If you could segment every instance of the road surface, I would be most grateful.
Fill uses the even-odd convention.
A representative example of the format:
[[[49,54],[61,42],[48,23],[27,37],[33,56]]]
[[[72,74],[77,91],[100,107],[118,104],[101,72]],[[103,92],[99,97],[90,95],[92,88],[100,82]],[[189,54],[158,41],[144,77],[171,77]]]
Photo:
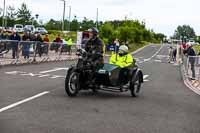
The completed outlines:
[[[167,64],[167,56],[168,46],[154,45],[150,45],[134,55],[140,67],[143,71],[145,76],[145,83],[143,84],[141,96],[137,98],[132,98],[129,92],[125,93],[117,93],[99,92],[95,94],[91,92],[82,92],[75,98],[70,98],[65,94],[64,86],[65,76],[67,72],[67,68],[74,62],[45,63],[47,64],[22,66],[4,67],[0,69],[0,129],[1,133],[199,133],[200,131],[200,97],[188,89],[183,83],[180,72],[179,67],[172,64]]]

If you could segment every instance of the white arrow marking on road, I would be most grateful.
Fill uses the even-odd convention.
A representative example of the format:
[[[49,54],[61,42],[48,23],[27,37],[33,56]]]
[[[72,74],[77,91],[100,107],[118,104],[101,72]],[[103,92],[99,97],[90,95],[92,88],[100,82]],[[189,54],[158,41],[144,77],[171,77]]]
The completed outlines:
[[[47,94],[51,92],[45,91],[45,92],[38,94],[29,98],[23,100],[10,105],[0,109],[0,113],[12,108],[16,107],[17,106],[27,102],[35,99],[42,96]]]
[[[68,70],[70,68],[57,68],[49,70],[46,71],[42,71],[40,72],[41,74],[53,72],[63,70]]]
[[[148,75],[144,75],[143,78],[144,79],[148,78],[150,76]]]
[[[150,76],[149,75],[145,75],[143,76],[144,82],[148,82],[149,80],[146,79]]]

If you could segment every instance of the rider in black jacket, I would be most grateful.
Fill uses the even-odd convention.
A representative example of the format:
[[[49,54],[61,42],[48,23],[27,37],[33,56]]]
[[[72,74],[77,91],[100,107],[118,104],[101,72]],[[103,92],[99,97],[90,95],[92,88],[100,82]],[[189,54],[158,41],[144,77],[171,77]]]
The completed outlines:
[[[90,38],[88,42],[87,42],[85,46],[85,50],[87,51],[89,55],[91,55],[93,61],[100,60],[98,61],[103,62],[103,58],[99,60],[99,55],[103,56],[103,50],[104,44],[102,40],[98,37],[98,33],[99,33],[97,29],[96,28],[92,28],[88,30],[89,34],[89,38]]]

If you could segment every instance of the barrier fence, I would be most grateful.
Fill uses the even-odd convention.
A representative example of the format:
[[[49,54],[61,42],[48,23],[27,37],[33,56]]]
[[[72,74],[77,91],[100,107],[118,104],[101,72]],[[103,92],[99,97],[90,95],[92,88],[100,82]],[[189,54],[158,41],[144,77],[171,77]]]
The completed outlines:
[[[199,81],[200,81],[200,56],[190,56],[186,57],[186,55],[183,59],[183,63],[185,71],[185,75],[189,78],[195,79]]]
[[[37,63],[51,61],[55,61],[72,60],[77,59],[77,56],[75,55],[78,47],[79,48],[81,47],[77,45],[69,45],[61,43],[51,42],[46,43],[48,42],[29,41],[20,41],[4,40],[0,40],[0,65],[20,64],[31,63]]]

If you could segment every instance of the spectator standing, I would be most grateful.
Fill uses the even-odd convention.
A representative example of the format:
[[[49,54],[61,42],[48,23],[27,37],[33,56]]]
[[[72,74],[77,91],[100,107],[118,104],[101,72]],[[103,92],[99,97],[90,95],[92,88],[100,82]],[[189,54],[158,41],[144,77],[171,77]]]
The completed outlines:
[[[49,39],[48,34],[46,35],[45,36],[43,40],[44,42],[49,43]]]
[[[19,34],[15,31],[14,30],[11,36],[10,35],[10,40],[12,40],[11,45],[12,43],[12,58],[14,59],[18,56],[18,52],[17,54],[19,47],[19,41],[21,41],[21,38]]]
[[[3,53],[1,52],[6,51],[7,47],[6,42],[4,41],[2,41],[0,45],[0,53]],[[7,40],[7,38],[5,34],[5,31],[1,30],[0,35],[0,40]],[[9,50],[8,49],[8,51],[9,51]]]
[[[63,41],[62,40],[60,36],[60,35],[59,33],[55,40],[56,44],[56,51],[55,49],[56,53],[57,53],[59,49],[61,49]]]
[[[194,49],[193,49],[191,44],[189,44],[187,50],[184,51],[184,53],[188,56],[190,65],[191,65],[192,77],[192,78],[190,79],[195,80],[195,57],[196,55]]]
[[[36,46],[36,50],[38,53],[40,58],[42,56],[43,50],[42,51],[43,47],[42,44],[43,46],[42,42],[43,44],[43,40],[40,34],[41,33],[37,33],[36,35],[35,33],[35,38],[36,36],[35,40],[37,44]]]
[[[44,45],[44,46],[43,50],[41,51],[46,52],[47,55],[50,48],[49,41],[49,37],[47,33],[43,39]]]
[[[168,58],[168,63],[171,63],[173,56],[173,48],[174,47],[170,46],[168,51],[168,55],[169,59]]]
[[[58,36],[56,38],[56,42],[58,43],[62,43],[62,40],[59,33]]]
[[[30,45],[29,41],[31,40],[30,34],[28,32],[24,32],[24,35],[22,37],[22,42],[23,40],[22,45],[23,45],[22,48],[22,54],[24,57],[24,59],[29,59],[30,55]]]
[[[173,56],[172,60],[175,62],[176,61],[177,49],[174,49],[173,52]]]
[[[113,43],[114,47],[114,53],[117,53],[120,46],[119,39],[116,38],[114,41],[114,45]]]
[[[66,41],[68,48],[68,54],[71,55],[71,47],[73,43],[72,38],[69,38],[67,42]]]
[[[1,32],[0,39],[3,40],[8,40],[9,39],[9,35],[5,32],[7,31],[2,30]]]

